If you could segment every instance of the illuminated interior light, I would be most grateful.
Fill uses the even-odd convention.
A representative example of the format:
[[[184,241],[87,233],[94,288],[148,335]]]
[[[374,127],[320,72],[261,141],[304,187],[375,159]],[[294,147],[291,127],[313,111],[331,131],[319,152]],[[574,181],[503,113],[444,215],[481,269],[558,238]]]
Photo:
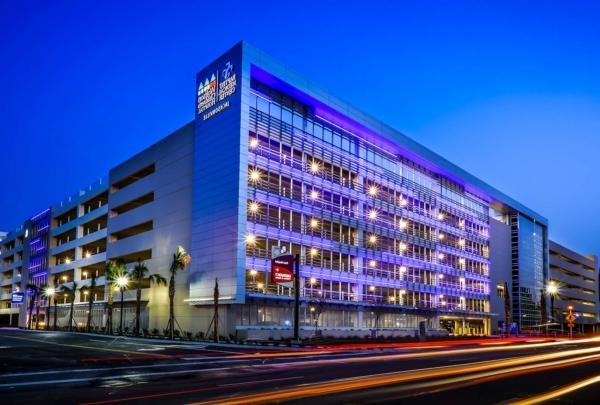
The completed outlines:
[[[312,277],[310,279],[310,284],[312,285],[316,284],[317,281],[316,278]]]
[[[441,301],[441,305],[444,306],[446,306],[446,301]]]
[[[92,257],[91,256],[91,254],[89,251],[85,253],[85,257],[88,258]]]
[[[396,300],[395,296],[390,296],[389,300],[391,301],[389,302],[395,302]]]
[[[403,289],[398,292],[402,295],[406,294],[406,290]]]
[[[407,245],[404,243],[400,243],[399,246],[400,251],[406,251],[407,249]]]
[[[377,219],[378,215],[378,212],[375,210],[370,210],[368,214],[369,218],[372,220],[373,220]]]
[[[375,290],[375,286],[369,286],[369,290],[370,292],[374,292]]]
[[[66,264],[70,264],[71,263],[71,259],[67,257],[66,259],[65,257],[65,262]]]
[[[310,164],[310,171],[314,174],[318,173],[320,170],[320,163],[316,161],[313,160]]]
[[[377,236],[375,235],[370,235],[368,240],[370,244],[376,244],[377,242]]]
[[[87,277],[88,273],[87,271],[83,271],[82,274],[84,277]]]
[[[69,278],[65,275],[63,275],[62,278],[62,280],[66,282],[68,279]]]
[[[261,179],[262,175],[261,171],[258,169],[255,168],[250,170],[250,180],[255,183],[259,181]]]
[[[313,199],[314,200],[319,198],[319,192],[315,190],[312,190],[310,194],[311,199]]]
[[[253,269],[251,270],[249,271],[251,272],[249,272],[251,276],[255,276],[257,275],[257,271]]]
[[[370,260],[369,262],[369,266],[372,267],[376,267],[377,263],[375,260]]]
[[[252,213],[257,213],[259,209],[259,204],[256,202],[251,202],[249,205],[249,211]]]
[[[464,277],[460,277],[459,280],[460,283],[465,283],[465,278]]]
[[[443,279],[444,279],[444,274],[439,274],[438,277],[440,280]]]
[[[442,253],[439,253],[438,255],[438,259],[443,260],[445,257],[446,256]]]
[[[400,206],[405,207],[408,203],[409,202],[405,199],[401,199],[400,202]]]
[[[400,268],[400,272],[403,273],[407,271],[407,267],[405,266],[401,266]]]
[[[438,239],[440,240],[444,240],[445,236],[443,233],[441,233],[438,235]]]
[[[466,243],[464,239],[460,239],[458,244],[460,245],[458,246],[464,247]]]
[[[310,255],[312,256],[316,256],[318,254],[318,250],[315,248],[311,248],[310,251]]]
[[[371,196],[376,196],[378,192],[379,191],[377,186],[373,185],[371,185],[370,187],[369,185],[368,194]]]
[[[440,299],[443,299],[444,297],[443,293],[442,295],[441,293],[439,296]]]
[[[445,215],[441,212],[437,215],[438,220],[443,221],[445,219]]]
[[[247,234],[245,237],[246,243],[249,245],[254,245],[256,242],[256,236],[252,234]]]
[[[88,295],[89,293],[89,291],[85,290],[84,293],[84,295]]]
[[[257,287],[258,289],[262,289],[264,286],[264,284],[262,283],[257,283]]]
[[[252,149],[255,149],[258,145],[258,139],[254,138],[251,138],[249,144]]]
[[[407,221],[403,220],[400,220],[399,222],[399,226],[402,230],[406,229],[408,225]]]
[[[311,312],[314,312],[316,310],[315,307],[311,306],[310,309]]]
[[[463,258],[460,258],[459,260],[459,264],[464,265],[466,262],[467,261]]]
[[[317,219],[313,218],[310,221],[310,226],[311,228],[315,228],[318,227],[319,223],[319,221]]]

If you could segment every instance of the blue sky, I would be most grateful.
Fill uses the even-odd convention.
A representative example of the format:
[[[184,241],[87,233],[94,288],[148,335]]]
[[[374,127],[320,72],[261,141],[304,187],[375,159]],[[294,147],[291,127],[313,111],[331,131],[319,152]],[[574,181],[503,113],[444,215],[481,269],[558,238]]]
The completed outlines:
[[[552,239],[587,253],[600,253],[599,182],[596,170],[600,141],[600,2],[510,2],[410,1],[280,2],[178,2],[174,7],[162,2],[60,2],[4,1],[0,3],[0,120],[0,164],[3,168],[0,208],[0,229],[10,230],[35,212],[81,189],[112,167],[194,118],[194,73],[240,39],[247,40],[349,102],[388,123],[550,219]]]

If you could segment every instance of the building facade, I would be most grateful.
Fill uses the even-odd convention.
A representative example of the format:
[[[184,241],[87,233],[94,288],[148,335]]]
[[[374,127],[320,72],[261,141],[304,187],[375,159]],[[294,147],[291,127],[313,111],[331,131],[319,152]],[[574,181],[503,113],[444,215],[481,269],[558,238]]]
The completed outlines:
[[[577,331],[584,332],[594,332],[599,319],[598,260],[597,256],[586,256],[578,253],[551,240],[549,248],[550,260],[550,270],[549,285],[553,286],[546,292],[553,304],[549,306],[550,316],[552,321],[560,324],[561,330],[565,330],[566,322],[565,318],[569,311],[568,307],[571,306],[576,319],[574,323]]]
[[[182,330],[204,333],[212,319],[215,282],[219,287],[220,333],[245,338],[289,337],[293,318],[293,289],[271,282],[270,259],[275,246],[300,256],[301,323],[303,335],[311,335],[317,327],[325,335],[364,336],[376,330],[385,334],[491,334],[494,330],[496,286],[506,281],[512,294],[512,316],[522,330],[541,323],[541,291],[548,277],[548,220],[385,124],[343,102],[246,43],[239,43],[197,75],[196,112],[194,121],[110,171],[108,179],[30,219],[0,242],[3,281],[2,311],[16,311],[3,294],[26,286],[17,282],[16,273],[29,283],[88,286],[90,274],[98,274],[95,290],[77,293],[77,323],[85,314],[86,294],[95,293],[94,324],[106,323],[105,305],[109,289],[102,278],[107,260],[120,260],[131,266],[139,259],[146,262],[151,271],[167,276],[171,255],[180,244],[192,254],[189,269],[177,275],[175,315]],[[166,287],[144,288],[144,327],[164,329],[168,315]],[[133,291],[125,291],[126,321],[132,322]],[[25,305],[19,307],[19,324],[26,324]]]

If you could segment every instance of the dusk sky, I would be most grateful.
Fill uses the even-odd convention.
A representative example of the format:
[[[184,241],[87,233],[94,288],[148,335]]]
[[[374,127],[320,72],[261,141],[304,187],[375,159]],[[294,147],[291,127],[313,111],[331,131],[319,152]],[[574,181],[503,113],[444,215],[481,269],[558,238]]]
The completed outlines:
[[[167,2],[0,1],[0,92],[2,190],[0,201],[0,230],[11,230],[40,210],[63,199],[108,173],[109,169],[193,119],[195,73],[239,40],[246,40],[338,96],[386,122],[548,218],[550,222],[550,238],[585,253],[600,253],[600,182],[597,178],[600,144],[600,1],[550,2],[414,2],[316,2],[246,1],[178,2],[178,7],[166,7]]]

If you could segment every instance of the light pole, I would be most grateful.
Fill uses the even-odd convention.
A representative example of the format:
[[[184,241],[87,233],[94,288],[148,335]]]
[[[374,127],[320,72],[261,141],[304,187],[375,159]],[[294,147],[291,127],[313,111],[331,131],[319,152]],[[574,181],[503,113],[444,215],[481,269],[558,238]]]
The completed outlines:
[[[45,319],[46,317],[46,330],[50,330],[50,314],[51,300],[52,298],[55,294],[55,288],[51,287],[46,287],[44,291],[44,296],[46,297],[47,301],[47,305],[46,314]]]
[[[116,283],[119,288],[121,293],[120,310],[120,322],[119,335],[123,335],[123,321],[124,299],[124,290],[126,287],[129,281],[126,275],[122,275],[117,278]]]
[[[550,315],[551,321],[554,319],[554,299],[558,292],[558,287],[554,281],[550,281],[546,288],[547,293],[550,295],[551,313]]]

